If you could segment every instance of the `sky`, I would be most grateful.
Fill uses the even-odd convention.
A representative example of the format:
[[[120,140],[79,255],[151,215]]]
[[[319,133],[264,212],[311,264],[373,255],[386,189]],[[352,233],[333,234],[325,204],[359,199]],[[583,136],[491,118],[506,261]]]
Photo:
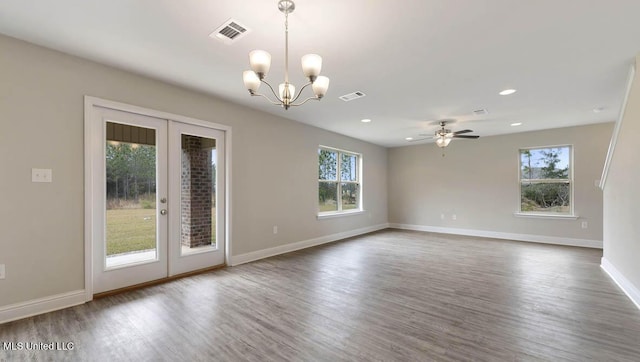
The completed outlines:
[[[566,168],[569,164],[570,156],[570,146],[562,146],[560,147],[555,147],[551,148],[551,149],[559,151],[559,156],[560,162],[556,165],[556,169],[562,169]],[[550,148],[540,148],[542,149],[529,149],[532,155],[531,160],[531,164],[532,168],[537,167],[543,167],[546,165],[543,161],[543,151],[549,150]],[[521,167],[528,165],[528,159],[525,155],[521,153],[520,160],[521,158]]]

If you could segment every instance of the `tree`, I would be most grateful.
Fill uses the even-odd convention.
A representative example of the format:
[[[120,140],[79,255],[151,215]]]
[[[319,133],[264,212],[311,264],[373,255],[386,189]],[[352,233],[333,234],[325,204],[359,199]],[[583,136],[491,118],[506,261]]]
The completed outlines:
[[[542,178],[550,179],[567,178],[568,174],[568,166],[562,169],[557,169],[557,164],[560,163],[560,158],[561,150],[557,148],[548,148],[550,149],[541,150],[542,157],[543,155],[542,161],[544,165],[541,169],[542,173]]]
[[[319,159],[318,174],[319,180],[333,181],[337,181],[337,152],[323,149],[318,150]],[[320,182],[319,189],[319,200],[324,203],[328,200],[337,200],[337,186],[336,182]]]
[[[129,162],[131,157],[131,148],[129,144],[121,143],[116,143],[108,142],[106,150],[106,163],[107,179],[108,183],[107,188],[107,197],[119,199],[123,193],[125,201],[128,197]],[[109,188],[109,181],[113,182],[113,188]],[[120,187],[121,182],[123,187]]]
[[[531,161],[532,155],[530,150],[525,150],[521,152],[521,156],[522,156],[526,157],[527,163],[522,169],[523,173],[526,173],[528,177],[526,178],[529,179],[529,180],[533,178],[533,169],[531,165]]]
[[[321,149],[319,151],[319,180],[337,180],[337,152]]]
[[[128,201],[133,195],[133,199],[137,201],[141,193],[145,194],[149,197],[155,192],[156,158],[155,146],[149,145],[139,145],[133,146],[127,143],[107,142],[106,152],[107,198],[113,200],[119,200],[121,197]]]

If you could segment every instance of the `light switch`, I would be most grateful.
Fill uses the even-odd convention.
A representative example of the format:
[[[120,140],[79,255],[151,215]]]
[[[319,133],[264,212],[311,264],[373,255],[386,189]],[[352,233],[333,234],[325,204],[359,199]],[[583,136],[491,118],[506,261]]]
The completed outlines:
[[[40,169],[32,168],[32,182],[43,182],[48,183],[52,182],[52,169]]]

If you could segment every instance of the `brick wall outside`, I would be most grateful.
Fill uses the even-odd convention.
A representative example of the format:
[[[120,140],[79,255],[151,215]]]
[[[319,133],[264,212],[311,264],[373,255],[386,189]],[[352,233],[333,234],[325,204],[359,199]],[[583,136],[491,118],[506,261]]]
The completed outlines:
[[[210,245],[212,241],[212,182],[211,165],[212,159],[211,150],[203,147],[201,138],[196,136],[182,135],[182,165],[181,188],[181,243],[186,246],[193,247]]]

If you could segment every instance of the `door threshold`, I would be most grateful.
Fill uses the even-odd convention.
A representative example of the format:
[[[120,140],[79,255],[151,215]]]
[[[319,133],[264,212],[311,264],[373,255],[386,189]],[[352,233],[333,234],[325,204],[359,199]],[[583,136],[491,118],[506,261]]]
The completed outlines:
[[[183,278],[197,275],[225,268],[227,264],[221,264],[221,265],[200,269],[172,276],[154,280],[134,285],[116,289],[99,293],[93,294],[93,299],[98,299],[114,295],[133,291],[173,281],[179,279]]]

